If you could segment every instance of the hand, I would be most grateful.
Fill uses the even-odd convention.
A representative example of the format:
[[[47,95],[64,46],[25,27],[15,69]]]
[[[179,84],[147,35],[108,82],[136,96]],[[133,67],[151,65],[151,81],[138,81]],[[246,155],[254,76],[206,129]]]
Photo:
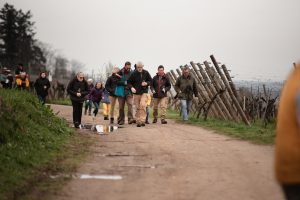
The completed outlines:
[[[124,83],[125,87],[127,85],[127,81],[125,81]]]
[[[147,86],[148,85],[147,82],[143,81],[141,85],[143,86]]]
[[[76,93],[77,97],[81,97],[81,93]]]
[[[136,93],[136,89],[132,87],[131,89],[132,93]]]
[[[90,100],[86,100],[86,101],[88,104]]]
[[[165,88],[162,88],[162,92],[165,93]]]
[[[47,86],[44,86],[45,91],[47,88]]]

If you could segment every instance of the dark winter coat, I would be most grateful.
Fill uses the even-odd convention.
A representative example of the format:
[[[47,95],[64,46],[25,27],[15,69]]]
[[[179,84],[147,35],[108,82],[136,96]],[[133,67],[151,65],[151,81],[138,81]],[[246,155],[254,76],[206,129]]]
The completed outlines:
[[[103,93],[103,89],[101,89],[93,88],[90,93],[90,97],[93,102],[100,103],[100,102],[102,99]]]
[[[110,96],[116,96],[115,94],[115,90],[118,83],[120,81],[120,77],[115,74],[112,74],[107,80],[105,85],[105,89],[108,91]]]
[[[45,78],[40,77],[35,81],[34,85],[37,95],[44,97],[46,97],[48,94],[48,89],[50,88],[50,84],[49,80],[45,77]]]
[[[190,75],[186,76],[188,77],[180,76],[177,80],[175,85],[175,89],[178,95],[178,98],[181,99],[188,100],[192,100],[193,98],[193,93],[197,98],[198,94],[197,88],[196,86],[196,82],[194,78]]]
[[[153,98],[160,98],[167,97],[167,92],[171,89],[171,85],[169,79],[164,75],[160,77],[161,76],[157,75],[153,77],[151,84],[151,89],[153,93]]]
[[[88,93],[88,84],[86,80],[84,79],[82,82],[78,81],[77,77],[74,78],[74,79],[69,82],[67,89],[68,94],[70,95],[70,99],[73,101],[78,102],[83,102],[85,98],[85,97]],[[81,93],[81,96],[79,97],[75,94],[79,93],[77,92]]]
[[[152,85],[151,84],[152,79],[148,71],[144,70],[142,72],[136,71],[133,72],[133,73],[130,77],[128,81],[128,85],[130,89],[131,87],[135,88],[136,92],[135,94],[140,95],[144,93],[148,93],[148,86]],[[147,86],[143,86],[141,85],[143,81],[147,83]]]
[[[89,85],[88,86],[88,95],[86,95],[85,99],[87,100],[91,100],[91,95],[90,97],[91,90],[95,87],[93,86],[95,85],[91,84]]]

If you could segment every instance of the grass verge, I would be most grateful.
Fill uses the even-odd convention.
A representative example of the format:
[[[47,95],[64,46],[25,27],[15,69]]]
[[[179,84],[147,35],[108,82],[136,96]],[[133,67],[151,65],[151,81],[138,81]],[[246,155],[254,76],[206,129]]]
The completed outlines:
[[[46,185],[50,183],[47,178],[49,173],[62,173],[74,171],[77,164],[85,153],[76,151],[78,143],[83,146],[89,143],[87,141],[77,137],[67,125],[66,121],[54,115],[52,111],[49,107],[41,105],[35,96],[25,91],[11,90],[0,89],[0,157],[0,199],[21,199],[36,188],[39,188],[45,183]],[[79,157],[73,158],[73,151]],[[42,191],[42,187],[37,191]]]
[[[215,119],[208,118],[205,122],[202,118],[190,117],[189,120],[186,124],[204,127],[209,129],[214,130],[218,133],[234,137],[239,139],[246,140],[250,141],[257,144],[273,144],[275,136],[275,122],[270,123],[266,128],[263,127],[263,123],[260,121],[257,122],[248,126],[243,123],[238,123],[231,121],[227,121]],[[175,119],[177,123],[182,123],[179,113],[173,110],[168,110],[168,118]]]
[[[68,98],[64,99],[52,100],[47,100],[46,103],[50,104],[65,105],[72,106],[72,103],[70,99]]]

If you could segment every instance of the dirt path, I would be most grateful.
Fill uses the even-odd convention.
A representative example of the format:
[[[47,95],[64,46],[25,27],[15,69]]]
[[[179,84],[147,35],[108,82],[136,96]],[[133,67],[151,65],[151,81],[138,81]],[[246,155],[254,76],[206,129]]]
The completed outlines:
[[[88,159],[78,170],[78,174],[101,175],[121,175],[122,180],[72,179],[54,199],[109,199],[116,200],[120,199],[141,200],[160,200],[164,199],[179,200],[199,199],[204,200],[246,200],[250,199],[261,200],[282,200],[283,198],[279,187],[276,183],[273,176],[273,147],[256,145],[226,137],[198,127],[177,124],[169,120],[169,124],[163,126],[159,124],[149,125],[144,128],[138,128],[132,125],[128,125],[114,133],[107,135],[97,135],[85,130],[79,130],[91,135],[95,140],[95,145],[91,147],[93,152]],[[71,106],[53,106],[54,111],[60,111],[59,115],[69,120],[71,119]],[[82,121],[91,122],[91,117],[84,116]],[[102,116],[97,118],[98,123],[104,124]]]

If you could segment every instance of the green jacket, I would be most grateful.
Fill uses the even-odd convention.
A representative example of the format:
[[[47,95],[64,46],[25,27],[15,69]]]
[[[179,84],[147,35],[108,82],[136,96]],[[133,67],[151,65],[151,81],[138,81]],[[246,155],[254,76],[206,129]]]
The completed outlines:
[[[188,100],[192,100],[193,98],[193,94],[197,97],[198,97],[198,93],[196,85],[196,80],[190,75],[186,76],[188,77],[180,76],[177,80],[175,85],[175,89],[178,95],[178,98],[181,99]]]

